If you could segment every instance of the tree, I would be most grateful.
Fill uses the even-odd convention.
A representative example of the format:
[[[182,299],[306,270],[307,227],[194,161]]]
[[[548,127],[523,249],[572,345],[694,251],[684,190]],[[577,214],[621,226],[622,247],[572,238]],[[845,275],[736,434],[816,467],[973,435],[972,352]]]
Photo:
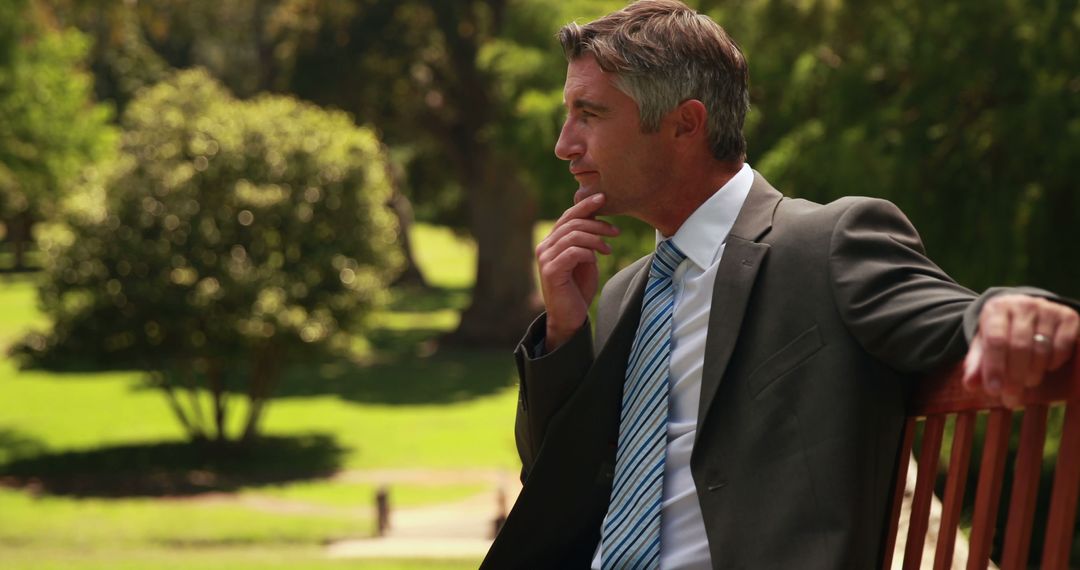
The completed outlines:
[[[441,220],[466,226],[478,243],[477,277],[472,299],[451,339],[474,344],[511,344],[540,309],[533,280],[532,227],[538,213],[555,216],[570,204],[573,188],[565,167],[552,153],[562,116],[562,84],[566,63],[553,33],[570,18],[597,15],[619,6],[621,2],[565,2],[554,4],[532,0],[491,0],[461,2],[375,1],[347,9],[338,6],[335,18],[324,17],[295,43],[297,54],[290,88],[302,96],[348,109],[367,109],[390,143],[415,150],[409,169],[412,196],[422,207],[442,203]]]
[[[777,0],[747,2],[712,2],[712,12],[743,44],[751,66],[753,111],[748,129],[751,160],[779,189],[822,202],[847,194],[865,194],[887,198],[902,206],[918,227],[933,258],[962,283],[979,288],[1003,282],[1037,284],[1074,297],[1080,290],[1080,227],[1080,207],[1071,171],[1080,158],[1080,78],[1080,31],[1074,3],[1024,4],[1003,0],[940,3],[927,0],[897,0],[867,5],[856,2],[806,2],[795,5]]]
[[[328,350],[345,350],[393,276],[400,259],[392,215],[385,206],[390,190],[380,145],[371,130],[355,127],[350,117],[279,96],[261,96],[246,102],[235,100],[203,71],[184,71],[138,96],[125,111],[121,163],[108,185],[108,206],[97,215],[72,215],[68,224],[45,236],[46,278],[40,294],[43,307],[55,322],[51,335],[29,337],[21,352],[41,358],[102,359],[112,366],[134,366],[148,371],[191,437],[227,440],[229,390],[245,390],[248,404],[240,440],[252,440],[285,360]],[[204,413],[200,387],[211,396],[211,414]]]
[[[362,2],[323,2],[314,0],[230,1],[145,0],[122,9],[134,18],[117,15],[117,5],[96,0],[48,0],[100,37],[136,39],[172,67],[203,65],[242,97],[263,91],[288,92],[319,104],[334,106],[371,121],[403,166],[402,191],[416,206],[417,217],[468,229],[478,243],[477,277],[472,300],[453,338],[464,343],[508,345],[540,308],[533,281],[532,226],[538,212],[554,217],[569,204],[574,184],[551,150],[562,118],[561,89],[566,64],[553,33],[569,19],[594,17],[621,6],[622,0],[579,0],[554,4],[537,0],[471,0],[464,2],[366,0]],[[102,33],[102,22],[138,22],[139,33]],[[146,50],[127,47],[122,53],[145,54]]]
[[[91,97],[92,77],[82,69],[88,47],[86,37],[74,29],[51,29],[34,7],[23,0],[0,4],[0,218],[6,222],[8,238],[13,244],[15,269],[23,268],[25,246],[31,239],[34,221],[52,216],[62,197],[84,167],[109,157],[115,143],[114,130],[109,126],[110,113],[107,107],[93,103]]]

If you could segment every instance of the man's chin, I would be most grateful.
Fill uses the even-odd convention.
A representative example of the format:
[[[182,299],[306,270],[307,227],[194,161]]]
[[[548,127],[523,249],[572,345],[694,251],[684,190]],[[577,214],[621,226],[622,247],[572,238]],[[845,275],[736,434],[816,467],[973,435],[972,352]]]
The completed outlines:
[[[573,199],[574,204],[580,203],[583,200],[596,193],[589,189],[580,187],[575,193]]]
[[[600,192],[596,190],[585,188],[579,188],[575,193],[573,199],[575,205],[586,199]],[[605,202],[594,215],[613,215],[620,214],[612,207],[616,204],[612,204],[610,196],[607,196],[607,200]]]

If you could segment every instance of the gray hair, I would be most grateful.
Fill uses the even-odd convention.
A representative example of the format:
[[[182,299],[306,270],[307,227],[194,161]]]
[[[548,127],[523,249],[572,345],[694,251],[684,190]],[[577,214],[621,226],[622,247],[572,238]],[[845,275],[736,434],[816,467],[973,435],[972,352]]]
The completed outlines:
[[[745,160],[746,144],[742,129],[749,108],[748,67],[740,48],[717,23],[676,0],[640,0],[623,9],[582,26],[575,23],[566,24],[557,35],[569,61],[588,53],[593,55],[601,69],[615,75],[615,85],[638,104],[642,131],[648,132],[658,131],[662,117],[688,99],[701,100],[708,112],[707,133],[712,153],[717,160],[740,161]]]

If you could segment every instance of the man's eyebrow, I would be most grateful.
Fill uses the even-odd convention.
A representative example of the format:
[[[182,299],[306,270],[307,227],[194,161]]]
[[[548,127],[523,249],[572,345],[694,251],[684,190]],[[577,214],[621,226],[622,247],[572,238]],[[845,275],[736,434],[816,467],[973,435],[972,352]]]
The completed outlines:
[[[577,109],[586,109],[594,111],[608,111],[609,107],[600,103],[586,99],[579,98],[573,101],[573,107]]]

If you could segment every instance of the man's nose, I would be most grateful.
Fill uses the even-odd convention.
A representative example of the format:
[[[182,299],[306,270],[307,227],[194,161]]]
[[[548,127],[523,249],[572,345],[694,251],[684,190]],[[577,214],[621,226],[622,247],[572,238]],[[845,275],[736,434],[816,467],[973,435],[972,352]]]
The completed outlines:
[[[569,161],[581,156],[584,152],[584,146],[580,138],[576,133],[569,118],[564,123],[554,149],[556,156],[561,159]]]

